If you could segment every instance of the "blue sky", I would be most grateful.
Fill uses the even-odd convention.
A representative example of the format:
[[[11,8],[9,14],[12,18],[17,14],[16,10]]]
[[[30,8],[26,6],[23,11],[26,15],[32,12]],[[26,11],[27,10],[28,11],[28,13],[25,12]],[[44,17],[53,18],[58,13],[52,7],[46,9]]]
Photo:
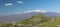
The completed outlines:
[[[18,13],[30,10],[37,10],[35,9],[40,10],[44,10],[53,12],[57,12],[60,13],[60,0],[0,0],[0,15],[6,15]]]

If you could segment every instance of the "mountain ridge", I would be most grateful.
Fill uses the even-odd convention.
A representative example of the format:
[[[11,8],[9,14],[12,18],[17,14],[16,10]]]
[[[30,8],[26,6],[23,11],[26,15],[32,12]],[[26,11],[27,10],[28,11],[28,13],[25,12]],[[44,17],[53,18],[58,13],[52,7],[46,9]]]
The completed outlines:
[[[49,17],[51,17],[60,16],[60,13],[50,12],[42,12],[44,13],[38,12],[31,12],[27,13],[23,13],[19,14],[8,15],[4,16],[0,16],[0,20],[5,21],[16,21],[21,20],[28,19],[28,17],[38,14],[43,14]]]

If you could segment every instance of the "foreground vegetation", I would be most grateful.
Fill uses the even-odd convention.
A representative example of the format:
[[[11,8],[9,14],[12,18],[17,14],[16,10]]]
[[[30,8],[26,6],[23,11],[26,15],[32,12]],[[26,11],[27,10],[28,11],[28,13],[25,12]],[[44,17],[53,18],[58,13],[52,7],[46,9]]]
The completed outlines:
[[[27,19],[21,21],[17,21],[16,24],[17,25],[21,27],[60,27],[60,17],[58,17],[50,18],[42,14],[36,14],[38,15],[31,16]],[[9,23],[5,24],[0,24],[0,27],[15,27],[13,25],[15,24]]]

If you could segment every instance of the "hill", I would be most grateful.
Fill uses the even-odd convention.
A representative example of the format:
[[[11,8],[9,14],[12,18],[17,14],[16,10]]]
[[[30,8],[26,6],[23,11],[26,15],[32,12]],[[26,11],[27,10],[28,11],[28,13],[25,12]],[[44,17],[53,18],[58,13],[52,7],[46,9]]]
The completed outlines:
[[[60,17],[50,18],[42,14],[38,14],[33,16],[32,16],[25,20],[18,22],[18,24],[23,24],[24,26],[25,27],[60,27],[59,24],[60,26],[60,19],[59,21]]]
[[[38,27],[42,24],[49,21],[49,18],[48,17],[43,15],[44,14],[39,14],[32,16],[29,18],[20,22],[20,24],[24,24],[24,27],[29,27],[27,26],[34,27],[32,26]]]
[[[12,25],[17,25],[21,27],[21,26],[24,27],[60,27],[60,17],[59,16],[57,17],[51,18],[46,16],[46,15],[41,14],[37,14],[32,16],[31,16],[27,19],[20,21],[19,21],[12,23],[13,22],[9,23],[3,23],[5,24],[1,23],[0,22],[0,27],[15,27]]]

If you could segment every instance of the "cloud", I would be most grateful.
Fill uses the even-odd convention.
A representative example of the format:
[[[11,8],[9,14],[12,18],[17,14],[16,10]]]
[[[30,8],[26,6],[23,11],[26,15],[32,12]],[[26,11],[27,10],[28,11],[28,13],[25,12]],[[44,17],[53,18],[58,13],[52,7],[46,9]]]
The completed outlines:
[[[17,3],[21,4],[25,2],[22,1],[17,1]]]
[[[6,3],[5,6],[10,6],[14,4],[11,3]]]
[[[36,12],[46,12],[48,11],[40,10],[31,10],[29,11],[25,11],[24,13]]]

